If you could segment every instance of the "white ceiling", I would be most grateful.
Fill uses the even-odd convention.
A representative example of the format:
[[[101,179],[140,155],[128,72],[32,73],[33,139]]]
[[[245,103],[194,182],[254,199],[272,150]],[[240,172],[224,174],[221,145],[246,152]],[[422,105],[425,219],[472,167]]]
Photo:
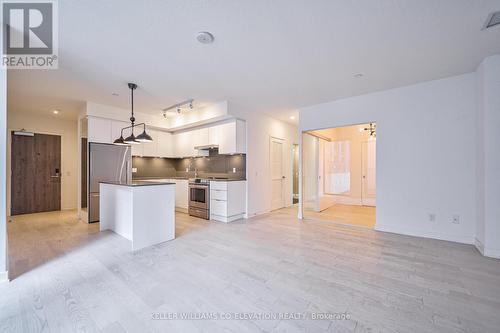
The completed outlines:
[[[500,9],[500,0],[292,0],[263,0],[245,1],[223,0],[158,0],[154,1],[110,0],[59,0],[59,71],[24,70],[10,71],[8,76],[9,110],[48,112],[54,108],[61,108],[63,113],[72,114],[85,99],[124,108],[129,108],[129,92],[125,82],[133,81],[140,86],[136,94],[136,106],[139,111],[159,113],[162,108],[191,97],[202,103],[227,100],[259,112],[264,112],[286,120],[300,107],[371,92],[473,71],[484,57],[500,52],[500,25],[485,31],[481,29],[489,13]],[[209,45],[201,44],[195,39],[197,32],[206,30],[214,34],[215,42]],[[356,73],[362,73],[364,77],[354,78]],[[121,95],[112,96],[113,91]]]

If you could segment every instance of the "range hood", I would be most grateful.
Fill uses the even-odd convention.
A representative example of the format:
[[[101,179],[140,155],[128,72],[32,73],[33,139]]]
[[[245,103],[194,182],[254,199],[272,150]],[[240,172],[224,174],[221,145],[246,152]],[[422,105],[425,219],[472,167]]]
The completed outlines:
[[[197,150],[207,150],[218,149],[219,147],[219,145],[215,144],[207,144],[209,145],[205,145],[195,146],[194,149]]]

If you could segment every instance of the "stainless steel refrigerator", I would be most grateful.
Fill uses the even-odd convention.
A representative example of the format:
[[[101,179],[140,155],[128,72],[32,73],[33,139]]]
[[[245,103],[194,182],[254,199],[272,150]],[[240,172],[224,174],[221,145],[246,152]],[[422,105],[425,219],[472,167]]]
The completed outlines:
[[[99,222],[99,181],[109,181],[126,182],[130,180],[132,175],[131,164],[131,146],[121,146],[109,144],[89,143],[89,173],[88,177],[89,181],[89,196],[88,201],[89,223],[95,222]]]

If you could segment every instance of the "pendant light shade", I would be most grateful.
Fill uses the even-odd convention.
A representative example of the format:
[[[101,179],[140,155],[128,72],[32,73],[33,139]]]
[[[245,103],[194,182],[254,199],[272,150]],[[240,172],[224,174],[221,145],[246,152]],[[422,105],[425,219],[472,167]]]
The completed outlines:
[[[144,130],[141,134],[136,137],[136,141],[143,142],[152,142],[153,140],[151,136],[146,133],[145,128]]]
[[[113,142],[113,144],[118,145],[128,145],[128,144],[124,142],[123,136],[119,136],[121,137],[117,139]]]
[[[132,133],[131,135],[124,139],[124,143],[127,144],[139,144],[140,142],[136,140],[136,138],[134,134]]]

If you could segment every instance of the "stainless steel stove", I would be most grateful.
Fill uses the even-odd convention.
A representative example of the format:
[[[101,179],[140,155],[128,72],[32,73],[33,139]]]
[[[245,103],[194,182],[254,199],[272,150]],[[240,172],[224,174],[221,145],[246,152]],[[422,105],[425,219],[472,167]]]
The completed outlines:
[[[209,197],[210,193],[210,182],[208,179],[194,178],[189,180],[189,215],[205,219],[210,219],[210,201]]]

